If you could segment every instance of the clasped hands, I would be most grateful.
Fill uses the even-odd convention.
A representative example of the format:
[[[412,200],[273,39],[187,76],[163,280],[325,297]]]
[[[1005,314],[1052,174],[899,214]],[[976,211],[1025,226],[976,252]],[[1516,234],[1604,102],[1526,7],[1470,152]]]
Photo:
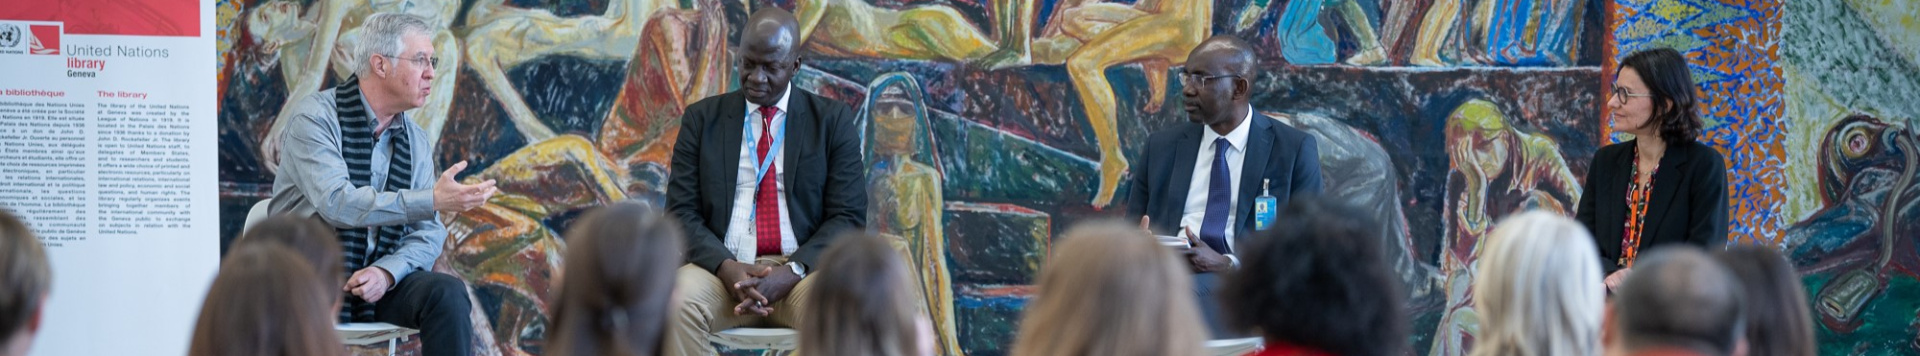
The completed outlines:
[[[728,291],[735,299],[742,302],[734,307],[735,315],[746,315],[769,316],[774,312],[773,303],[783,300],[801,278],[786,266],[765,262],[753,264],[748,264],[730,259],[722,262],[717,271],[717,276]]]

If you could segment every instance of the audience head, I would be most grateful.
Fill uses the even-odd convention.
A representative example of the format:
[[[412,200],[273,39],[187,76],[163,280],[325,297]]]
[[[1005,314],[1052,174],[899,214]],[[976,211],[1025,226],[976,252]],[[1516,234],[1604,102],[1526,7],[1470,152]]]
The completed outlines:
[[[1242,251],[1243,268],[1228,276],[1219,296],[1230,325],[1265,336],[1267,344],[1286,344],[1338,355],[1361,356],[1400,354],[1406,342],[1407,324],[1402,313],[1402,294],[1397,277],[1383,257],[1374,222],[1355,209],[1314,198],[1294,198],[1281,210],[1273,229],[1253,233],[1249,248]]]
[[[754,12],[747,20],[741,35],[737,69],[740,76],[741,90],[747,101],[764,106],[776,105],[779,99],[785,95],[788,85],[801,64],[798,47],[805,39],[800,37],[798,22],[790,12],[774,7],[769,7]]]
[[[336,230],[314,217],[302,218],[289,215],[277,215],[265,219],[248,229],[232,248],[255,244],[272,244],[286,247],[300,256],[309,264],[322,287],[333,292],[328,297],[336,310],[343,295],[337,287],[344,285],[345,275],[344,259]]]
[[[806,306],[809,317],[801,321],[798,355],[880,356],[932,355],[934,351],[930,320],[923,316],[912,271],[900,255],[901,251],[879,236],[855,232],[840,238],[822,255]]]
[[[1058,239],[1040,273],[1035,297],[1027,305],[1012,352],[1014,356],[1153,355],[1200,355],[1208,333],[1199,318],[1198,306],[1193,297],[1191,275],[1184,260],[1137,227],[1114,221],[1085,224],[1072,228]]]
[[[5,209],[0,209],[0,355],[24,355],[40,326],[43,308],[51,285],[51,267],[41,242],[24,223]]]
[[[1613,92],[1608,102],[1612,112],[1612,129],[1641,137],[1654,136],[1665,142],[1693,142],[1703,125],[1696,107],[1696,87],[1686,60],[1678,51],[1668,48],[1657,48],[1633,53],[1623,59],[1616,73]]]
[[[1475,308],[1480,315],[1481,326],[1472,355],[1492,356],[1598,355],[1600,348],[1599,335],[1605,303],[1605,294],[1597,251],[1591,237],[1582,225],[1566,217],[1543,211],[1532,211],[1508,217],[1491,231],[1480,255],[1473,290]]]
[[[1791,356],[1816,354],[1812,315],[1805,295],[1806,291],[1790,262],[1780,253],[1772,247],[1749,245],[1739,245],[1712,255],[1738,279],[1745,290],[1741,294],[1745,299],[1747,356]]]
[[[201,307],[188,354],[194,356],[306,356],[341,355],[345,352],[334,330],[333,296],[339,296],[339,286],[321,284],[307,258],[283,245],[259,243],[236,245],[225,259]]]
[[[1676,350],[1708,355],[1732,355],[1744,332],[1744,317],[1741,285],[1729,271],[1697,248],[1689,246],[1674,246],[1658,249],[1642,258],[1617,290],[1607,315],[1603,337],[1608,354],[1631,354],[1653,350]]]
[[[668,313],[673,311],[677,270],[684,262],[682,232],[674,219],[639,203],[616,203],[596,210],[573,222],[566,235],[568,247],[555,302],[550,306],[553,330],[549,351],[562,356],[600,355],[645,356],[662,354],[668,325]]]

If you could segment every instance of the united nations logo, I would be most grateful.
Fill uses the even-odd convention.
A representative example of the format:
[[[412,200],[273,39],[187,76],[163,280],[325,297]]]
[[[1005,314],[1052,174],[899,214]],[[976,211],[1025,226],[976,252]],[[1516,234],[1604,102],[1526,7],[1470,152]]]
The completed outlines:
[[[24,34],[19,26],[12,24],[0,24],[0,48],[11,48],[16,47],[20,44]]]

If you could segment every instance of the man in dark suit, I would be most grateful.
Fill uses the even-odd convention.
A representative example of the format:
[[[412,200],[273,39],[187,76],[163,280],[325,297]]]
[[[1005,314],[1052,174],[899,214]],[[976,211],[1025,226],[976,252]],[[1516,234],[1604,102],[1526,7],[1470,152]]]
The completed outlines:
[[[1158,235],[1183,236],[1193,243],[1188,256],[1195,274],[1195,286],[1206,320],[1216,336],[1223,335],[1220,320],[1212,294],[1218,282],[1215,273],[1237,268],[1238,258],[1234,255],[1235,239],[1249,235],[1254,228],[1254,199],[1262,193],[1263,185],[1281,206],[1294,196],[1319,194],[1323,189],[1315,137],[1254,112],[1249,103],[1255,60],[1250,44],[1229,36],[1214,36],[1193,49],[1180,77],[1189,122],[1150,135],[1141,163],[1133,166],[1131,187],[1128,192],[1128,217],[1139,217],[1142,227]]]
[[[679,269],[677,291],[683,301],[669,345],[671,355],[714,355],[706,336],[712,332],[740,326],[797,326],[806,311],[800,308],[809,294],[807,274],[835,235],[864,228],[866,180],[855,113],[845,104],[792,87],[790,81],[800,65],[798,26],[792,14],[776,8],[754,12],[741,35],[738,68],[743,89],[702,100],[686,108],[673,154],[667,198],[670,211],[683,223],[688,241],[686,266]]]

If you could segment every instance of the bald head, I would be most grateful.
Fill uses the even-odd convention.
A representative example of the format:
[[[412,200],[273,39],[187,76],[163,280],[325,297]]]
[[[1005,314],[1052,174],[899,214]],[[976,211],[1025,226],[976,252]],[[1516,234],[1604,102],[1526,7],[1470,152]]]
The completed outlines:
[[[769,7],[755,12],[747,19],[738,51],[738,68],[742,86],[741,90],[748,101],[763,106],[775,106],[786,93],[790,82],[800,65],[797,47],[804,39],[798,38],[798,25],[792,13],[777,8]]]
[[[783,57],[778,59],[790,59],[798,44],[798,24],[793,14],[787,11],[774,7],[768,7],[752,13],[746,22],[746,27],[742,33],[741,44],[744,51],[753,51],[757,49],[763,49],[779,52]]]
[[[1215,131],[1224,135],[1238,126],[1251,111],[1249,104],[1252,88],[1254,57],[1251,47],[1245,42],[1232,36],[1222,35],[1209,38],[1191,50],[1181,76],[1183,103],[1190,122],[1206,125]]]
[[[1191,51],[1188,58],[1187,66],[1194,67],[1204,67],[1218,74],[1231,74],[1250,78],[1255,60],[1253,49],[1251,45],[1236,37],[1228,35],[1217,35],[1208,38]]]
[[[1732,352],[1744,329],[1743,301],[1739,293],[1742,288],[1731,272],[1695,247],[1670,247],[1657,250],[1639,260],[1615,295],[1611,313],[1612,325],[1620,346],[1629,351],[1663,348],[1683,348],[1715,355],[1725,355]]]

